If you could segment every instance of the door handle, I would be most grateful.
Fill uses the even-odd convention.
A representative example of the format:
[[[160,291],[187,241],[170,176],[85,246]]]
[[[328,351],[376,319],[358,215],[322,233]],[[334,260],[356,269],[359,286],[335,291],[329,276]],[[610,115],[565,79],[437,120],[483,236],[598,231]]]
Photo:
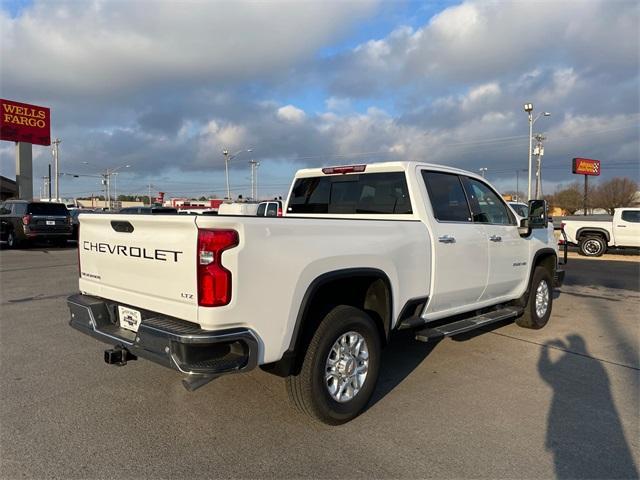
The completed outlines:
[[[441,243],[454,243],[456,242],[455,238],[449,235],[445,235],[438,237],[438,241]]]
[[[493,235],[492,234],[489,238],[490,241],[495,242],[501,242],[502,240],[501,236]]]
[[[626,225],[618,225],[615,227],[622,228],[626,228]]]

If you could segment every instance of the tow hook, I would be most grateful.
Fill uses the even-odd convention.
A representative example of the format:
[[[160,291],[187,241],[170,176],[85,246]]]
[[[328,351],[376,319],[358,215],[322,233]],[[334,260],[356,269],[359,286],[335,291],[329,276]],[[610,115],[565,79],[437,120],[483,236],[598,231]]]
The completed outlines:
[[[128,361],[137,360],[137,356],[133,354],[126,349],[118,345],[116,348],[110,349],[105,350],[104,355],[104,359],[107,364],[122,366],[126,365]]]

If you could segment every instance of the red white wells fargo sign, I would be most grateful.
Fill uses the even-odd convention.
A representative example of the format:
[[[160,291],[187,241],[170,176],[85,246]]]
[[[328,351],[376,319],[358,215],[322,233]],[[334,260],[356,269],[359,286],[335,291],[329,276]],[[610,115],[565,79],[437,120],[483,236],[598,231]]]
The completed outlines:
[[[0,99],[0,140],[7,140],[17,142],[26,142],[41,145],[51,145],[50,132],[50,108]]]
[[[573,158],[572,163],[572,173],[577,174],[595,176],[600,176],[600,161],[598,160],[583,158]]]

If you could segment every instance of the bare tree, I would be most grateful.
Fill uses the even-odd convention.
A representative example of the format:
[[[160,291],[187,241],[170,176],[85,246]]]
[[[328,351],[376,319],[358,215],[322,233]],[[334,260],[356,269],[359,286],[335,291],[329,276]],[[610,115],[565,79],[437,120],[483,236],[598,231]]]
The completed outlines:
[[[594,192],[593,199],[594,197],[593,205],[606,209],[612,216],[615,208],[630,206],[635,195],[638,190],[638,184],[634,181],[628,178],[622,177],[616,177],[601,184]]]
[[[575,212],[583,207],[583,193],[578,182],[575,182],[557,191],[549,200],[552,206],[558,207],[567,212],[568,215],[573,215]]]

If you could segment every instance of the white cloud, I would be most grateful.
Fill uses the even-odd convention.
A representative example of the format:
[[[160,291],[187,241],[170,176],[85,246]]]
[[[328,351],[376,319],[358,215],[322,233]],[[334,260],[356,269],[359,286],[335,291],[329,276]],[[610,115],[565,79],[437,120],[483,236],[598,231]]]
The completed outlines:
[[[305,120],[306,115],[304,111],[292,105],[285,105],[287,106],[280,107],[277,111],[277,116],[280,120],[293,123],[299,123]]]
[[[205,82],[226,81],[277,74],[297,61],[313,53],[330,39],[344,31],[347,26],[371,13],[377,2],[370,0],[351,2],[255,2],[244,0],[229,2],[118,1],[98,0],[89,1],[61,0],[55,2],[38,0],[15,19],[0,9],[0,30],[3,36],[0,48],[3,90],[7,92],[29,88],[53,92],[108,95],[129,90],[183,82],[192,85]]]

